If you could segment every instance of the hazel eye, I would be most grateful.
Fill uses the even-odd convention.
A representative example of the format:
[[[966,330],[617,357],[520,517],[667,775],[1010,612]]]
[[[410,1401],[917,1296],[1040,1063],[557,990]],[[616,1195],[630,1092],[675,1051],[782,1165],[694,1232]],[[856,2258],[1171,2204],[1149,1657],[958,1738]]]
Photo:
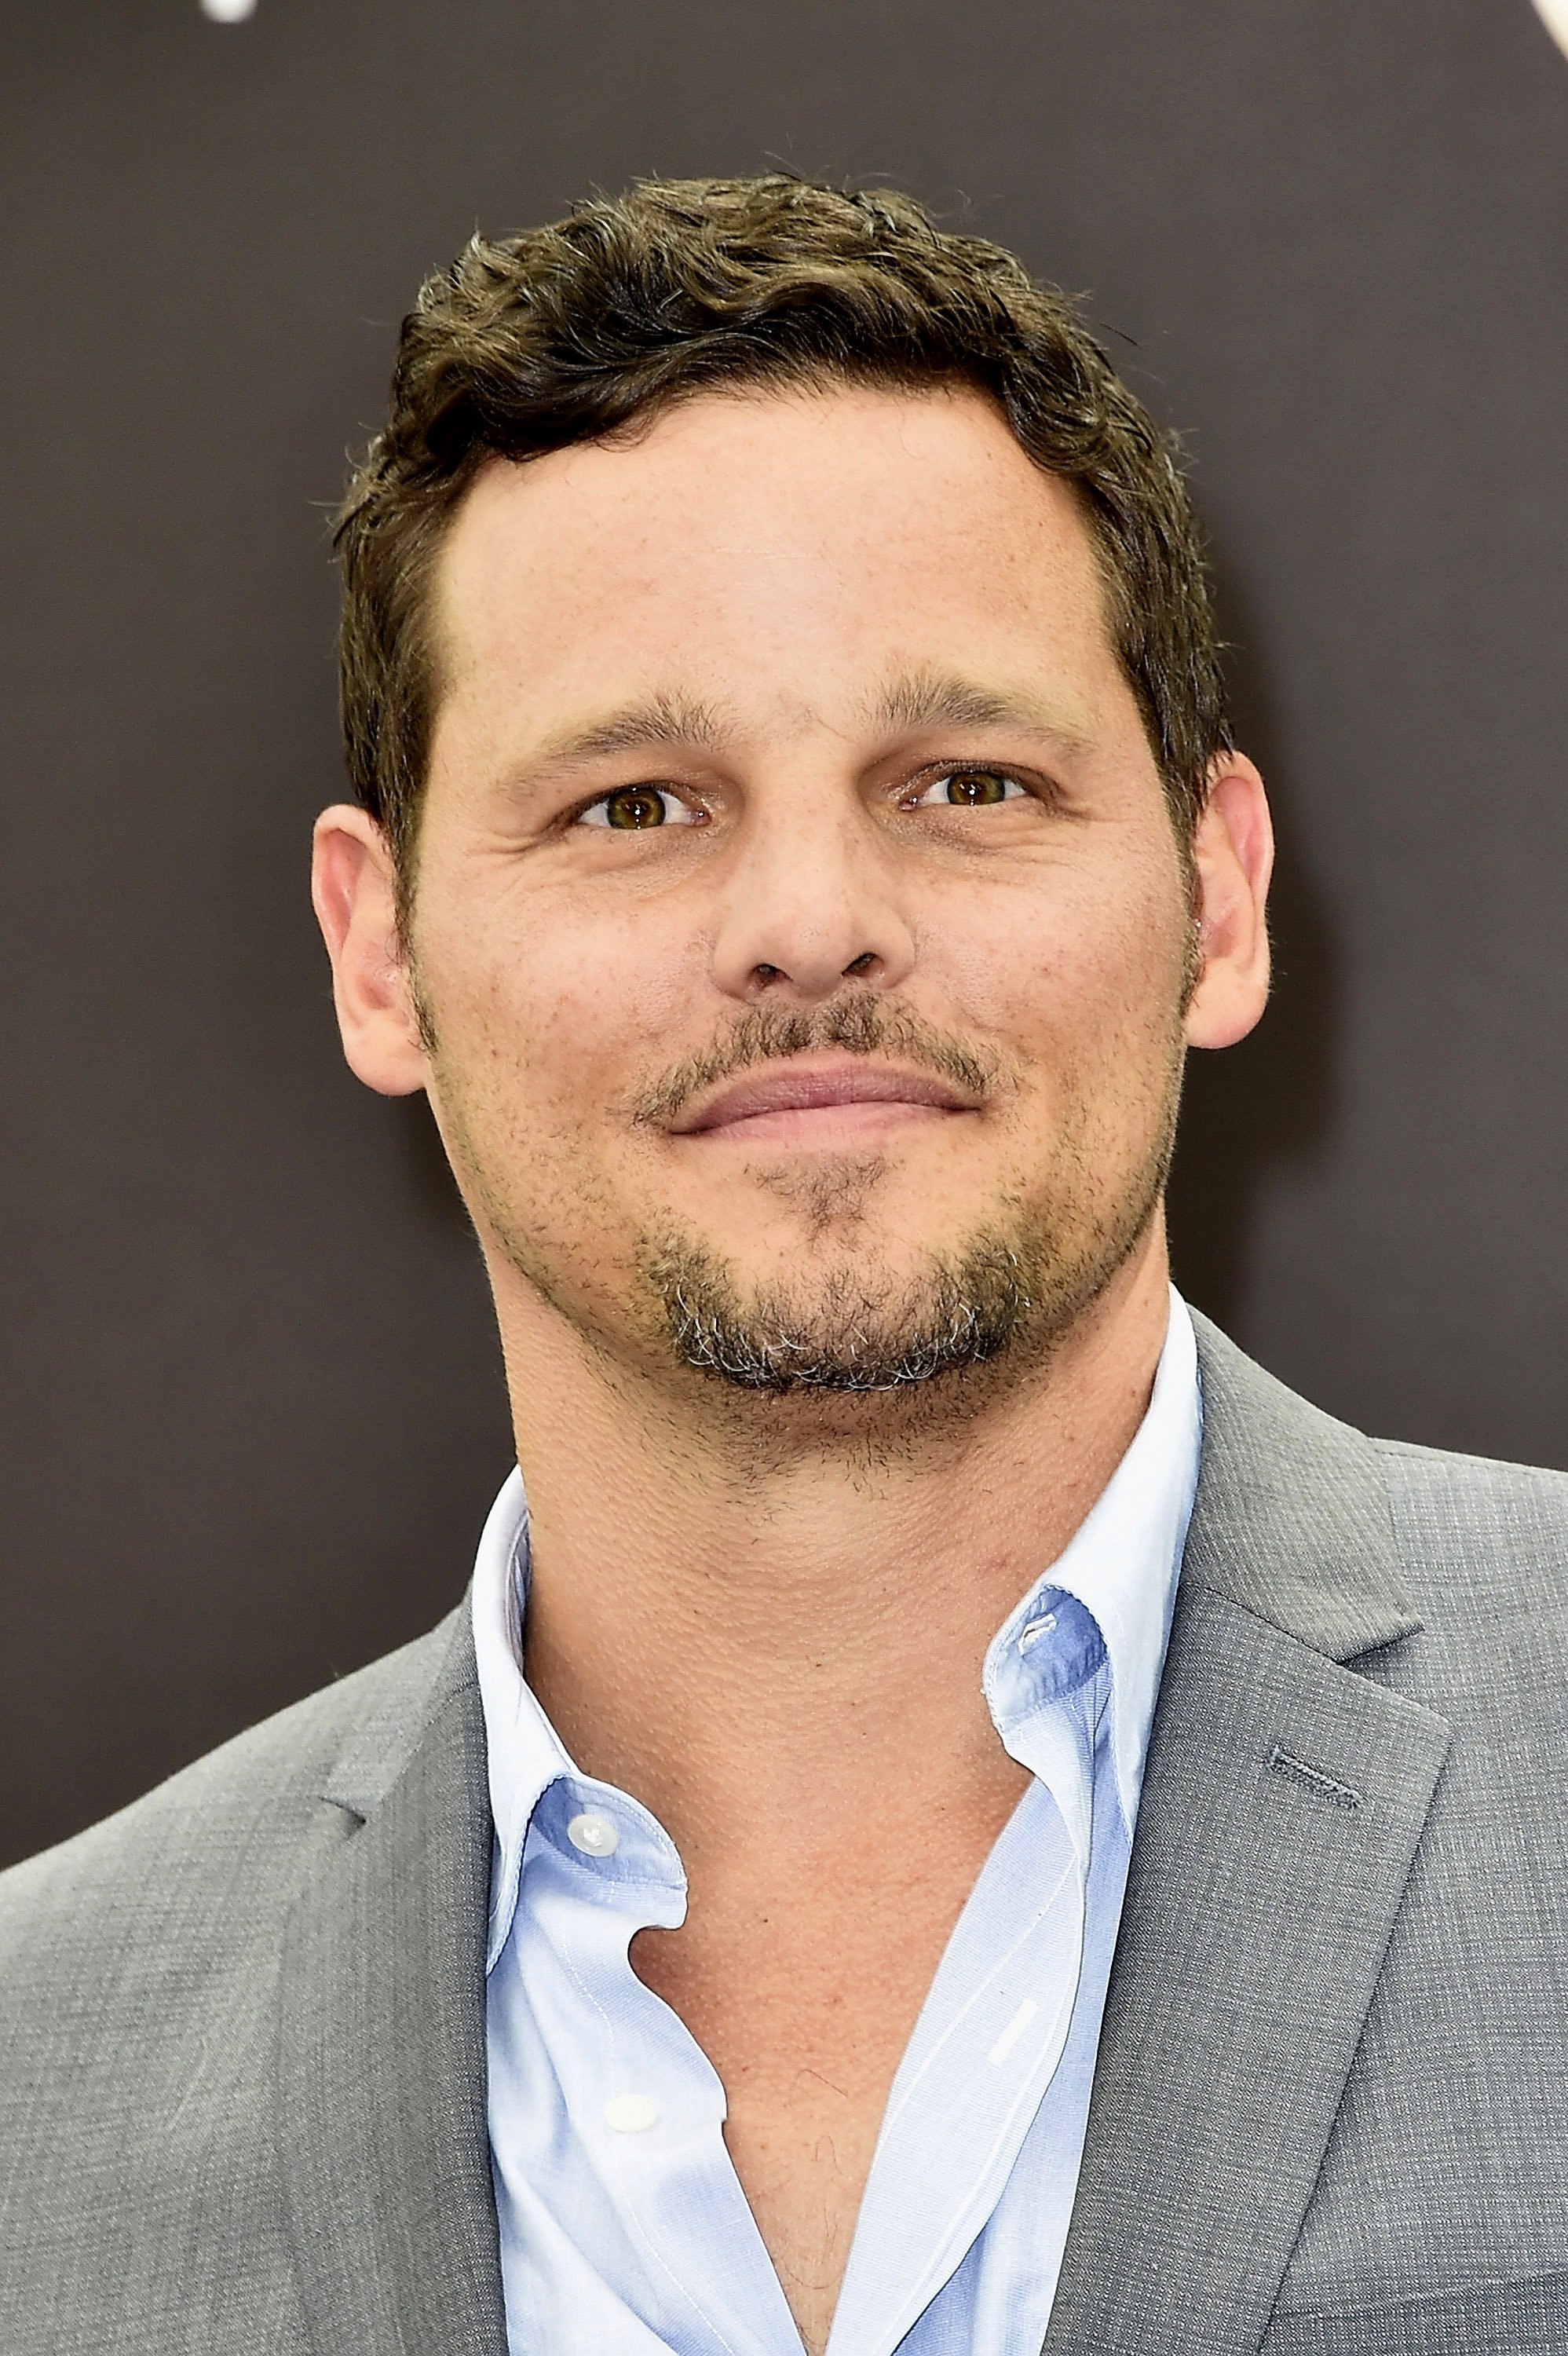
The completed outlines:
[[[910,805],[915,808],[948,807],[969,808],[986,807],[1025,796],[1023,787],[1007,773],[982,767],[965,766],[949,770],[930,780]]]
[[[697,814],[667,788],[641,785],[620,787],[599,798],[581,811],[579,823],[621,830],[645,830],[668,824],[692,824]]]

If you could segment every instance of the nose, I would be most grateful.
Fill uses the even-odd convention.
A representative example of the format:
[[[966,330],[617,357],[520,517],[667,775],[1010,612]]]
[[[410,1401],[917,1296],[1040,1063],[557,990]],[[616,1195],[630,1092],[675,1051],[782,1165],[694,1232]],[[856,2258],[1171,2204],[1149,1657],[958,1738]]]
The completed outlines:
[[[864,812],[814,809],[804,797],[788,809],[754,820],[725,882],[723,903],[714,937],[713,978],[728,995],[743,1000],[814,1003],[828,998],[848,979],[889,990],[904,981],[914,961],[914,936],[900,898],[894,858]]]

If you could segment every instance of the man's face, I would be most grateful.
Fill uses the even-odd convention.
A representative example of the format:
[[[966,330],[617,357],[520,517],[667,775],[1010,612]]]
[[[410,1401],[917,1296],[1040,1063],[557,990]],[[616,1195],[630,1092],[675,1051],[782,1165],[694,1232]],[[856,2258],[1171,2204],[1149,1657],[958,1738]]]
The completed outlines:
[[[1092,544],[1070,491],[1032,466],[980,397],[839,391],[695,400],[631,443],[489,467],[462,506],[438,568],[435,631],[441,682],[408,943],[433,1104],[507,1314],[559,1316],[613,1359],[664,1376],[691,1365],[771,1388],[880,1388],[1045,1348],[1150,1234],[1175,1112],[1191,924],[1189,881],[1135,701],[1112,652]]]

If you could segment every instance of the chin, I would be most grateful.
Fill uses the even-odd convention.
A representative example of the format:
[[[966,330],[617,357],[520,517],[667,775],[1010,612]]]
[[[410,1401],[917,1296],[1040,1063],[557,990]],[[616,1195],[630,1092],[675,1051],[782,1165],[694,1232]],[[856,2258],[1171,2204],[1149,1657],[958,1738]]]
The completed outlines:
[[[918,1395],[985,1388],[1048,1359],[1136,1250],[1158,1204],[1140,1194],[1122,1221],[1065,1226],[1037,1205],[1019,1206],[943,1249],[923,1245],[889,1248],[868,1233],[861,1246],[771,1255],[767,1269],[757,1270],[754,1253],[727,1257],[709,1234],[668,1234],[644,1255],[642,1271],[678,1365],[737,1394],[843,1409],[878,1400],[904,1411]]]

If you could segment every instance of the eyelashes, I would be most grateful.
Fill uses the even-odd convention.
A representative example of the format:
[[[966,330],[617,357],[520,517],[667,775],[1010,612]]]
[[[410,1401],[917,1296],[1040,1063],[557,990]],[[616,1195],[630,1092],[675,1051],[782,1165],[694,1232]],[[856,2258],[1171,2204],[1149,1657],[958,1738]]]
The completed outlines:
[[[918,795],[904,804],[909,808],[949,807],[965,809],[993,807],[1006,800],[1026,798],[1027,788],[1008,771],[978,765],[963,765],[949,768],[928,779]]]
[[[665,826],[706,825],[709,814],[671,786],[644,782],[614,787],[579,809],[569,822],[592,830],[626,833],[653,830]],[[980,763],[953,764],[925,776],[914,790],[903,789],[896,806],[906,811],[928,809],[982,809],[1025,798],[1045,798],[1009,770]]]
[[[668,824],[689,825],[700,822],[701,815],[670,788],[653,785],[621,787],[595,799],[578,813],[576,823],[617,831],[643,831]]]

